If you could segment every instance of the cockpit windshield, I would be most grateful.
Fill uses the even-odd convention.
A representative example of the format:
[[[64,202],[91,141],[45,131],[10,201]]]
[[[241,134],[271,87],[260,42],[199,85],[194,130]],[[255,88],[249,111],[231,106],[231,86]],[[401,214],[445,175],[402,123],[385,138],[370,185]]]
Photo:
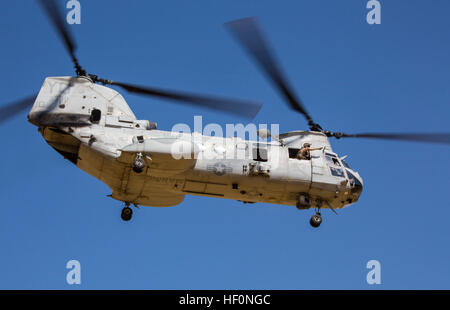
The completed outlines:
[[[352,169],[350,166],[345,160],[341,159],[342,164],[347,168],[350,169]]]

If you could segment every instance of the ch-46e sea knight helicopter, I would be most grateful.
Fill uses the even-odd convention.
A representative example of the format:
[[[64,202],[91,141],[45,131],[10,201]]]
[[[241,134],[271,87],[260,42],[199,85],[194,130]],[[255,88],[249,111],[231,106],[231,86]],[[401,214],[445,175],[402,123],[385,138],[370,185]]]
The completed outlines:
[[[157,130],[156,124],[146,120],[138,120],[122,96],[115,90],[98,84],[118,86],[130,92],[196,104],[205,107],[252,117],[260,110],[260,104],[162,90],[106,80],[87,73],[80,65],[75,55],[75,44],[54,2],[42,0],[41,3],[63,40],[75,65],[77,77],[47,77],[37,96],[15,102],[0,109],[0,122],[32,105],[28,120],[36,126],[48,144],[79,168],[105,183],[112,191],[111,197],[125,203],[121,214],[122,220],[129,221],[132,216],[131,205],[162,207],[174,206],[182,202],[186,194],[231,199],[249,203],[263,202],[284,205],[296,206],[300,210],[312,208],[316,210],[309,223],[317,228],[322,222],[320,211],[323,207],[334,210],[353,204],[358,200],[363,188],[362,177],[333,151],[328,138],[376,138],[450,144],[450,134],[348,134],[323,130],[319,124],[315,123],[288,85],[272,55],[255,19],[249,18],[231,22],[225,25],[250,54],[293,109],[306,117],[310,131],[295,131],[273,136],[270,142],[249,141],[235,137],[228,138],[204,136],[199,133],[179,133]],[[297,153],[306,143],[319,150],[311,151],[308,159],[297,160]],[[270,131],[259,131],[261,137],[269,137]]]

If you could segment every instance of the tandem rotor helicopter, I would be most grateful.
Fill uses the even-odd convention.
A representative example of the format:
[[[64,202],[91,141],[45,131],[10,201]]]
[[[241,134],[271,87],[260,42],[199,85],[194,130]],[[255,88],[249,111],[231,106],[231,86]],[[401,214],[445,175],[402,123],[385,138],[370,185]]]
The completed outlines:
[[[316,210],[309,223],[314,227],[319,227],[322,221],[320,210],[324,208],[335,211],[358,201],[363,188],[363,181],[360,175],[332,150],[329,138],[373,138],[450,144],[450,133],[427,134],[423,133],[407,134],[374,133],[350,134],[325,130],[313,120],[287,83],[255,19],[249,18],[228,22],[226,26],[260,67],[292,109],[303,115],[308,122],[309,130],[288,132],[275,136],[268,142],[250,141],[235,137],[226,138],[202,135],[198,133],[176,133],[158,130],[155,123],[145,120],[138,120],[122,96],[115,90],[104,85],[117,86],[129,92],[183,102],[252,118],[258,113],[262,105],[249,102],[164,90],[108,80],[86,72],[75,57],[76,46],[54,1],[40,0],[41,4],[63,41],[73,61],[76,73],[76,77],[47,77],[37,96],[33,96],[0,108],[0,123],[31,106],[28,119],[38,130],[49,145],[79,168],[103,182],[112,190],[111,197],[125,203],[120,217],[125,221],[130,220],[133,212],[130,206],[143,206],[166,207],[180,204],[186,195],[195,195],[231,199],[249,203],[263,202],[296,207],[301,210],[312,208]],[[270,137],[270,131],[258,131],[261,138]],[[238,153],[242,156],[227,156]]]

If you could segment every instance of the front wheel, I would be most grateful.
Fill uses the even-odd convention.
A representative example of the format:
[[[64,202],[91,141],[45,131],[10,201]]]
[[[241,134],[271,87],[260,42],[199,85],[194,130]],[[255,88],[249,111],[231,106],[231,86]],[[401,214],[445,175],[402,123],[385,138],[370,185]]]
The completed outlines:
[[[310,220],[310,225],[315,228],[316,228],[320,226],[322,222],[322,218],[320,213],[317,213],[313,215]]]

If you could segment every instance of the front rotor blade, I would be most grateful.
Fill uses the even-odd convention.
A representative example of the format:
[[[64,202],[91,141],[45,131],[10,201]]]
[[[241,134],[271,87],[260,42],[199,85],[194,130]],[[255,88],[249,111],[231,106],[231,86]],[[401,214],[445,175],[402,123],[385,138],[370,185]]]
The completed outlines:
[[[139,86],[118,82],[108,81],[109,84],[118,86],[132,93],[136,93],[156,97],[172,100],[178,102],[184,102],[192,105],[209,108],[214,110],[218,110],[252,119],[254,118],[259,111],[262,105],[258,103],[254,103],[240,100],[219,98],[211,96],[199,95],[174,91],[163,90],[159,89]]]
[[[37,96],[38,95],[34,95],[23,99],[19,101],[14,102],[3,107],[0,107],[0,124],[15,116],[15,115],[19,113],[25,109],[32,106]]]
[[[71,35],[62,16],[62,15],[59,11],[57,6],[54,0],[39,0],[41,5],[46,12],[48,16],[57,30],[65,45],[71,57],[76,69],[77,75],[86,75],[85,71],[79,64],[77,59],[75,55],[76,44]]]
[[[338,138],[370,138],[377,139],[394,140],[416,142],[436,143],[445,144],[450,144],[450,133],[369,133],[353,134],[337,133],[333,135]]]
[[[322,129],[315,124],[311,117],[307,112],[300,100],[294,93],[284,77],[278,64],[274,57],[270,51],[269,46],[264,38],[263,33],[260,29],[255,18],[246,18],[225,23],[225,25],[235,37],[244,47],[247,51],[256,61],[281,94],[287,101],[292,109],[304,115],[307,120],[311,130],[315,130]]]

